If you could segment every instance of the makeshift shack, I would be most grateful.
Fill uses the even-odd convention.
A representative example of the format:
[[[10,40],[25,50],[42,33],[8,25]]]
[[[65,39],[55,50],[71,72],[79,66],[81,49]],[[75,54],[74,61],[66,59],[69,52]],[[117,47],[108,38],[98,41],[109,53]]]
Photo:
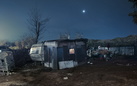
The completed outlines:
[[[38,44],[32,45],[32,47],[30,51],[30,55],[33,61],[40,61],[44,63],[44,66],[53,68],[54,69],[61,69],[74,67],[81,64],[86,62],[86,45],[87,39],[76,39],[72,40],[68,39],[63,40],[59,39],[61,40],[52,40],[46,41],[42,44]]]
[[[87,39],[78,39],[72,40],[66,39],[68,40],[53,40],[47,41],[43,44],[47,47],[46,50],[47,54],[44,55],[46,55],[45,58],[44,65],[48,67],[50,67],[54,69],[61,69],[74,67],[82,63],[86,62],[86,45]]]
[[[0,52],[0,72],[3,73],[7,73],[14,68],[14,60],[13,55],[11,51],[2,51],[4,52]]]

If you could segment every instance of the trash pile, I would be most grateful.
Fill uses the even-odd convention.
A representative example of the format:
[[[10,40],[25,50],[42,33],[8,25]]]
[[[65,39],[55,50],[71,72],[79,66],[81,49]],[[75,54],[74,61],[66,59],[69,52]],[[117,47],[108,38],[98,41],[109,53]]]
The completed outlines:
[[[88,51],[87,49],[87,55],[89,58],[90,59],[94,59],[99,58],[101,60],[109,61],[112,57],[113,56],[112,52],[106,49],[101,49],[93,50],[89,49]]]
[[[14,62],[14,60],[13,55],[11,51],[2,51],[4,52],[0,52],[0,73],[6,75],[4,74],[9,75],[10,74],[9,71],[10,71],[15,67]]]

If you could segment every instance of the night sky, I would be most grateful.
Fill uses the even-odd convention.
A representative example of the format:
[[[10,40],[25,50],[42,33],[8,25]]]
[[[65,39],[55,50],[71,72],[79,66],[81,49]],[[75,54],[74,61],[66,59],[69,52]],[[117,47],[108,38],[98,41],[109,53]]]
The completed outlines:
[[[50,20],[47,24],[47,30],[43,36],[43,40],[47,40],[58,39],[60,34],[70,33],[71,38],[75,38],[76,33],[78,33],[82,34],[84,38],[95,39],[110,39],[118,37],[124,37],[130,35],[136,35],[137,33],[137,25],[132,22],[132,17],[128,16],[128,12],[129,13],[133,11],[132,7],[132,3],[127,0],[0,0],[0,40],[18,40],[22,34],[27,33],[28,33],[28,26],[27,22],[29,10],[33,8],[37,8],[40,9],[41,15],[42,13],[43,18],[50,18]]]

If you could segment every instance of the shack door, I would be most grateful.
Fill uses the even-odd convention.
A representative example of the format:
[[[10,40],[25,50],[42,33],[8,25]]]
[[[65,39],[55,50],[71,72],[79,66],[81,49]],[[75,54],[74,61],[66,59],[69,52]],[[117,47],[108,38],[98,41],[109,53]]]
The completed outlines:
[[[62,47],[58,47],[58,51],[57,55],[58,57],[58,61],[64,61],[73,60],[73,58],[74,57],[70,56],[68,47],[66,46]]]
[[[46,47],[44,47],[44,58],[45,58],[44,62],[44,66],[48,67],[52,67],[51,62],[51,49]]]
[[[77,54],[76,52],[76,57],[78,62],[82,62],[86,60],[86,53],[85,46],[79,46],[76,48]]]
[[[64,55],[63,48],[62,47],[58,47],[57,50],[57,55],[58,61],[64,61]]]
[[[70,55],[69,50],[67,46],[63,46],[65,47],[59,47],[58,50],[57,57],[58,55],[57,59],[58,57],[58,69],[71,68],[75,66],[74,62],[74,58],[75,59],[73,55]]]

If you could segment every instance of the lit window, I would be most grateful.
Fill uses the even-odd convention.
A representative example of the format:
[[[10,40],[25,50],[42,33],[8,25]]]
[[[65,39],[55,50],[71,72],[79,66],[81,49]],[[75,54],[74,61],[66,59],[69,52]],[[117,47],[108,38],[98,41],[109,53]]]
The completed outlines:
[[[75,54],[75,50],[73,49],[69,49],[69,54]]]

